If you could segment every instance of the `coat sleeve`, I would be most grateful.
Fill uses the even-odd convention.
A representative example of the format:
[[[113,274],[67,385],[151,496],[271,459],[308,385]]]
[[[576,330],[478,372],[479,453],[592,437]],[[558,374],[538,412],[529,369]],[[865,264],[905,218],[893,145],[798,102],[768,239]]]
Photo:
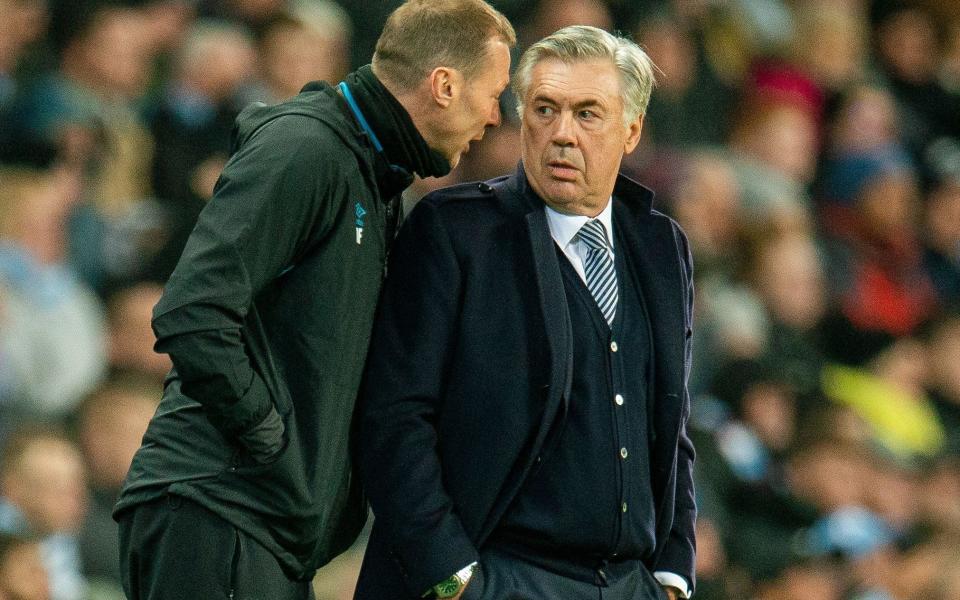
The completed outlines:
[[[317,121],[305,116],[282,116],[266,124],[232,156],[217,183],[214,195],[200,215],[198,222],[154,312],[153,328],[157,338],[156,351],[169,354],[187,396],[203,404],[212,423],[229,438],[244,442],[243,436],[272,419],[273,425],[266,430],[275,436],[279,421],[264,380],[251,363],[245,344],[244,322],[254,298],[315,241],[321,238],[329,229],[344,194],[333,133]]]
[[[443,408],[444,382],[456,336],[462,276],[448,232],[443,227],[438,208],[424,199],[408,217],[393,247],[379,313],[376,321],[361,400],[361,426],[358,452],[362,477],[378,526],[384,528],[392,556],[398,561],[410,593],[418,597],[431,587],[477,559],[477,551],[466,533],[443,484],[443,474],[438,451],[437,419]]]
[[[684,370],[683,379],[681,422],[678,439],[674,515],[670,534],[654,570],[679,574],[689,582],[689,590],[691,594],[695,586],[695,562],[696,548],[695,531],[696,511],[693,471],[695,450],[687,431],[687,425],[690,413],[690,400],[688,384],[692,358],[692,332],[694,291],[692,258],[687,240],[680,227],[674,224],[674,233],[677,244],[678,257],[681,263],[685,292]]]

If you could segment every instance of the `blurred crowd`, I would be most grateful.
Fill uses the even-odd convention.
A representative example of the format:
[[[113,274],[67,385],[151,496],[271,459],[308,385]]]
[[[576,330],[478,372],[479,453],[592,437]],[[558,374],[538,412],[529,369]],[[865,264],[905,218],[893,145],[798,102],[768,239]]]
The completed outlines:
[[[522,48],[567,24],[588,24],[629,34],[647,49],[660,71],[639,147],[623,170],[657,192],[657,207],[678,220],[691,240],[696,268],[697,312],[690,426],[698,449],[698,600],[959,600],[960,596],[960,3],[932,0],[505,0],[492,2],[515,22]],[[119,600],[116,531],[109,510],[157,401],[169,360],[153,352],[150,312],[227,157],[233,117],[250,101],[275,102],[292,96],[309,80],[339,81],[347,71],[368,62],[383,21],[399,0],[0,0],[0,600]],[[432,187],[506,174],[519,160],[519,128],[508,92],[503,99],[505,120],[443,181],[418,181],[407,193],[407,208]],[[359,549],[317,576],[319,600],[350,599]]]

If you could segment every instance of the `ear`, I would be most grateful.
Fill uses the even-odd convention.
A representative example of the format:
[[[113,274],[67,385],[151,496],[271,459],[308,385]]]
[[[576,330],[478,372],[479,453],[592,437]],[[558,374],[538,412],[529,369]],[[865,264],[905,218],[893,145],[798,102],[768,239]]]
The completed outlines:
[[[459,73],[454,69],[440,66],[433,69],[429,76],[431,95],[434,101],[441,107],[446,108],[451,104],[458,92],[458,77]]]
[[[624,154],[630,154],[636,147],[638,145],[642,129],[644,119],[644,115],[641,115],[627,126],[627,135],[625,143]]]

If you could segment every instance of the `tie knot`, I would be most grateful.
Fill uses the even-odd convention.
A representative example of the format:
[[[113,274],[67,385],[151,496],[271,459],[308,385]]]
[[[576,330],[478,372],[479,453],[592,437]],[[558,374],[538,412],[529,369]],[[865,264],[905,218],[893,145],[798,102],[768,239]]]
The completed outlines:
[[[591,219],[584,224],[579,231],[578,235],[586,244],[591,250],[601,250],[608,248],[608,242],[604,225],[599,219]]]

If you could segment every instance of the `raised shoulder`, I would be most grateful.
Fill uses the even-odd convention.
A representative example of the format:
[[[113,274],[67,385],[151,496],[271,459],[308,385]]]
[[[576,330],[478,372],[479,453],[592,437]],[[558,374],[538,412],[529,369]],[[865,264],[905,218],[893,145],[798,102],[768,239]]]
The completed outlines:
[[[420,202],[438,208],[451,203],[459,204],[463,203],[478,202],[482,203],[494,201],[496,197],[493,187],[487,182],[469,182],[438,189],[426,195]]]
[[[443,231],[458,255],[467,256],[477,247],[488,247],[508,231],[523,226],[524,221],[515,212],[510,210],[503,199],[510,195],[498,193],[495,180],[484,182],[471,182],[448,187],[432,192],[419,201],[405,221],[404,229],[408,222],[416,229],[429,222],[428,228],[435,232]]]

